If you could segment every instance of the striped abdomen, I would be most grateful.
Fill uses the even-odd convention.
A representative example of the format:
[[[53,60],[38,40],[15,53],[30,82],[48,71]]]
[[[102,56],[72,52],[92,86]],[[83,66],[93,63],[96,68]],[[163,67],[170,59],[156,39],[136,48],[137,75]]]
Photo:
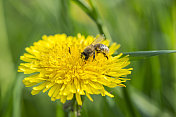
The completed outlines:
[[[106,45],[102,44],[95,44],[94,47],[97,52],[100,53],[108,54],[109,53],[109,49]]]

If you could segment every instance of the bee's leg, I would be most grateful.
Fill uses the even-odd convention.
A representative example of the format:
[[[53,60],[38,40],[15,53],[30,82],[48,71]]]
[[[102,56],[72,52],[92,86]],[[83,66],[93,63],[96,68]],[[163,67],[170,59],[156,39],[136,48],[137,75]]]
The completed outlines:
[[[108,59],[108,56],[104,53],[103,53],[106,58]]]
[[[93,57],[93,61],[95,58],[95,52],[94,50]]]

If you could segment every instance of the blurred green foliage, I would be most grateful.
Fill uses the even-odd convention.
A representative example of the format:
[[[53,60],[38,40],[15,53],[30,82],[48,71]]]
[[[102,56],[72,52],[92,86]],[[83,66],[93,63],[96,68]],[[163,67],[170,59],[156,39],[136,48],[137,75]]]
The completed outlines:
[[[31,88],[25,88],[21,81],[25,77],[22,73],[17,73],[17,69],[20,62],[19,57],[24,53],[25,47],[32,45],[33,42],[40,40],[42,35],[50,35],[58,33],[65,33],[68,35],[76,35],[77,33],[81,33],[85,35],[95,35],[99,33],[98,29],[95,22],[78,6],[73,2],[69,0],[0,0],[0,83],[0,117],[53,117],[55,116],[60,117],[66,114],[63,110],[62,105],[59,101],[51,102],[49,97],[45,94],[41,93],[35,96],[30,95]],[[131,65],[134,69],[132,73],[133,74],[128,77],[132,79],[126,83],[128,87],[124,88],[117,87],[113,89],[109,89],[115,96],[115,98],[103,97],[99,95],[93,95],[94,102],[90,102],[86,97],[82,110],[82,116],[103,117],[110,117],[114,116],[123,117],[176,117],[176,54],[168,54],[149,58],[143,58],[139,60],[133,60]],[[172,50],[176,49],[176,4],[175,0],[96,0],[92,0],[95,7],[99,14],[101,19],[106,27],[113,41],[121,44],[120,52],[141,51],[169,49]]]

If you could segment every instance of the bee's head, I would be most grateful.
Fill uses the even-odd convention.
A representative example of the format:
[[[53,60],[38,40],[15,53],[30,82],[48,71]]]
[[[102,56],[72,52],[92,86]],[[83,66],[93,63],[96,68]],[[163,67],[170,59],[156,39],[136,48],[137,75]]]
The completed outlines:
[[[86,61],[89,57],[89,55],[87,53],[83,52],[81,54],[81,58],[85,59]]]

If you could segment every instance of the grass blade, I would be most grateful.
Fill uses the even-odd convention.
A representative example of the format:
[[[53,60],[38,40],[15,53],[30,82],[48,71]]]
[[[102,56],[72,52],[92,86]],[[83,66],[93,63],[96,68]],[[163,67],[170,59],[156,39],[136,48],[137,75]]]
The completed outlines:
[[[131,87],[130,90],[131,98],[133,102],[136,106],[137,109],[141,111],[140,112],[144,115],[143,116],[153,117],[157,116],[164,117],[168,116],[166,117],[172,117],[173,115],[174,114],[170,112],[166,109],[162,110],[164,109],[161,109],[161,108],[158,103],[157,103],[153,100],[149,98],[145,95],[141,93],[136,90],[134,89],[136,88]]]
[[[132,57],[148,57],[162,55],[163,54],[176,53],[176,50],[157,50],[153,51],[143,51],[129,52],[124,52],[123,55],[130,55]]]
[[[19,73],[17,76],[17,77],[13,91],[13,117],[21,117],[21,96],[23,87],[22,80],[24,76],[23,74]]]

